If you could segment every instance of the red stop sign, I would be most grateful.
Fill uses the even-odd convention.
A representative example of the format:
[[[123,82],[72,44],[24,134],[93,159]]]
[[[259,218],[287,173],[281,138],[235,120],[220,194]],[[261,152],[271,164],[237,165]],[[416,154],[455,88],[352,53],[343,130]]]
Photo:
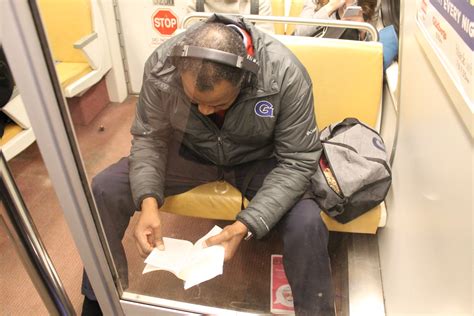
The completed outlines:
[[[174,12],[168,9],[159,9],[152,15],[152,20],[153,28],[158,32],[163,35],[172,35],[176,31],[178,24],[178,19]]]

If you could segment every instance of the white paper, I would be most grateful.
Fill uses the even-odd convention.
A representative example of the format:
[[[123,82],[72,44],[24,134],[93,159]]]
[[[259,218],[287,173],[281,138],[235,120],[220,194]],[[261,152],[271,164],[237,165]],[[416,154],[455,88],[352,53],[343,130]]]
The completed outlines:
[[[145,260],[146,265],[143,271],[143,273],[159,270],[164,270],[172,272],[179,278],[185,280],[184,288],[187,289],[195,285],[213,278],[223,273],[223,267],[225,250],[223,246],[219,245],[204,248],[204,241],[213,236],[219,234],[222,230],[219,226],[214,226],[208,233],[197,241],[194,246],[188,241],[164,237],[165,250],[161,251],[155,248]]]
[[[145,260],[146,266],[143,272],[144,273],[156,270],[164,270],[169,271],[173,273],[178,276],[181,269],[184,263],[183,258],[188,257],[193,248],[193,244],[189,241],[176,239],[172,238],[164,237],[163,239],[165,250],[159,250],[155,247],[150,254]],[[147,268],[148,264],[152,266]]]

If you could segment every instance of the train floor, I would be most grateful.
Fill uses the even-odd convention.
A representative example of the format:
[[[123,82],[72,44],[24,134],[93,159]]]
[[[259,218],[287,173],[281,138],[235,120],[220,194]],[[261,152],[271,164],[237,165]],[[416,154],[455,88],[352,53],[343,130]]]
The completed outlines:
[[[270,299],[270,259],[272,254],[281,254],[281,242],[274,233],[264,240],[242,243],[237,254],[230,262],[225,264],[223,275],[188,290],[183,290],[183,282],[170,273],[162,271],[141,274],[145,264],[136,250],[131,231],[138,216],[134,216],[123,241],[129,263],[129,287],[126,291],[148,296],[240,311],[259,313],[269,313]],[[22,195],[53,263],[77,312],[81,312],[82,298],[80,288],[82,273],[82,264],[72,237],[69,231],[36,143],[10,161],[9,165]],[[131,96],[122,104],[110,103],[88,126],[76,126],[75,130],[89,181],[96,173],[129,153],[131,137],[129,131],[134,113],[136,98]],[[48,314],[25,271],[6,232],[0,228],[0,266],[1,274],[0,315],[44,315]],[[362,243],[364,249],[369,249],[376,264],[371,268],[376,276],[378,272],[378,252],[376,240],[372,236],[359,237],[349,234],[335,233],[331,232],[329,246],[335,292],[335,302],[338,315],[350,315],[349,298],[349,270],[350,252],[354,245]],[[206,233],[214,225],[225,226],[226,222],[191,218],[170,214],[163,214],[164,235],[194,241]]]

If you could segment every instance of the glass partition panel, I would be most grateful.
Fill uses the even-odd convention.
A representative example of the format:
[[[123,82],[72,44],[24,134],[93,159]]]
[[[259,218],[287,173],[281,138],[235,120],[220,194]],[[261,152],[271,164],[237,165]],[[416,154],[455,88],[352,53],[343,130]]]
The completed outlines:
[[[35,92],[49,96],[41,99],[42,107],[27,109],[37,116],[38,140],[43,156],[51,158],[48,165],[69,225],[73,233],[90,280],[81,285],[90,300],[98,299],[103,311],[114,314],[148,308],[132,302],[144,303],[170,313],[189,312],[215,314],[268,314],[272,311],[293,309],[293,298],[302,310],[325,306],[346,315],[349,309],[348,257],[352,236],[340,233],[327,232],[319,217],[319,208],[310,198],[297,203],[303,210],[293,207],[305,193],[308,174],[315,170],[319,156],[317,139],[302,136],[314,128],[312,94],[294,87],[311,86],[303,75],[286,78],[288,72],[300,72],[277,52],[285,50],[275,40],[249,23],[241,27],[220,26],[195,33],[185,32],[166,38],[166,42],[156,50],[144,46],[150,57],[147,61],[123,50],[124,64],[134,63],[144,70],[139,96],[131,95],[122,103],[111,103],[108,98],[106,76],[115,70],[107,59],[113,50],[107,40],[107,32],[116,32],[118,27],[133,35],[138,33],[131,24],[125,25],[127,12],[121,0],[115,14],[120,20],[111,28],[102,18],[107,7],[102,1],[40,1],[29,1],[29,6],[10,3],[10,7],[33,19],[40,44],[24,53],[36,52],[40,58],[30,62],[34,71],[48,79]],[[171,27],[173,18],[164,12],[170,12],[176,4],[150,2],[164,16],[144,15],[142,24],[151,23],[153,28]],[[216,226],[225,230],[207,243],[221,244],[201,249],[196,243]],[[293,289],[300,292],[292,295],[288,281],[282,276],[284,264]],[[306,240],[301,239],[307,222],[313,235]],[[240,44],[253,35],[253,49]],[[248,55],[271,59],[255,63]],[[264,50],[263,46],[270,46],[271,58]],[[154,248],[155,258],[145,259]],[[28,78],[23,78],[23,85],[28,88]],[[321,303],[313,304],[314,294]],[[300,214],[311,216],[306,222]],[[286,238],[284,247],[283,234],[297,239]],[[318,269],[316,278],[310,268]],[[123,308],[116,305],[120,298]],[[163,239],[165,250],[160,251]]]

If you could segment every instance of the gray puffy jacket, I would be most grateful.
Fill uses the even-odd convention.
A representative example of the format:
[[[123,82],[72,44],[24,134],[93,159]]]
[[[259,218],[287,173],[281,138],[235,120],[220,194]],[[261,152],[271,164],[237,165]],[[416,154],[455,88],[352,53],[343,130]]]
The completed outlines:
[[[256,88],[243,88],[235,102],[226,113],[224,126],[220,129],[207,117],[201,114],[185,95],[177,72],[167,57],[172,47],[182,39],[183,34],[173,37],[156,49],[146,62],[143,84],[137,106],[135,120],[131,129],[133,137],[130,159],[130,181],[134,200],[139,210],[143,198],[154,196],[161,206],[164,200],[164,184],[167,154],[167,144],[170,137],[177,138],[190,150],[216,165],[231,166],[251,161],[276,157],[279,164],[267,176],[262,186],[247,208],[239,213],[237,219],[241,221],[259,238],[263,237],[301,197],[308,187],[310,178],[316,170],[321,148],[314,115],[312,83],[305,69],[293,54],[279,42],[240,18],[232,18],[220,15],[214,15],[209,19],[227,24],[232,23],[243,27],[251,34],[255,51],[255,56],[260,66],[257,78]]]

